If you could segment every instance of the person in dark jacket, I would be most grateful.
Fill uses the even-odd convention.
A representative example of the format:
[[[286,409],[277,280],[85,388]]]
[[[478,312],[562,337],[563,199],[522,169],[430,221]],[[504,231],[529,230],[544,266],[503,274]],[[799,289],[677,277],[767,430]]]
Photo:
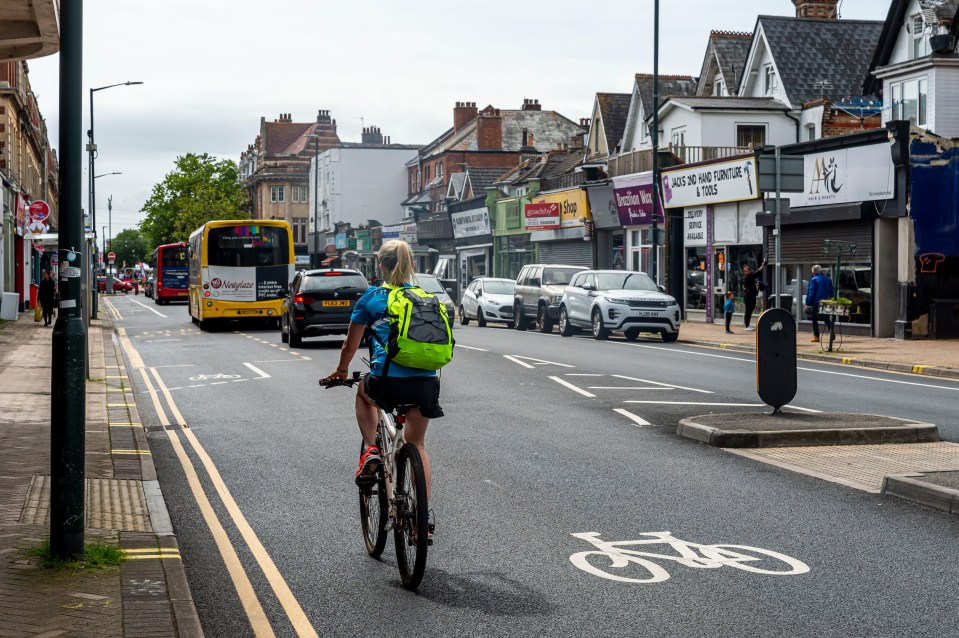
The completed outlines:
[[[758,282],[759,274],[766,266],[765,259],[756,271],[752,271],[751,267],[748,265],[743,266],[743,277],[742,281],[743,293],[743,299],[745,307],[744,316],[744,326],[746,331],[754,331],[756,328],[750,325],[752,316],[757,304],[757,296],[760,291]]]
[[[42,313],[44,322],[44,326],[50,326],[56,305],[56,283],[52,275],[51,271],[47,270],[43,274],[43,278],[38,287],[38,301],[42,309]]]
[[[807,293],[805,300],[805,308],[811,312],[814,337],[810,341],[815,342],[820,342],[820,334],[818,322],[820,318],[819,312],[821,300],[832,298],[834,294],[832,280],[823,273],[819,264],[812,267],[812,277],[809,282]],[[832,325],[832,318],[822,315],[822,319],[827,328],[831,329]]]

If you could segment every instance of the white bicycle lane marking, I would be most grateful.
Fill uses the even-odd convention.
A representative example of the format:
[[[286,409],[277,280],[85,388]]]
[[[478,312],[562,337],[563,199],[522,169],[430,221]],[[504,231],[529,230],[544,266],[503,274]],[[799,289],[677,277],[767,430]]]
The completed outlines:
[[[187,388],[191,389],[216,385],[223,385],[229,383],[238,383],[273,378],[268,373],[248,362],[242,364],[247,367],[259,376],[251,378],[243,378],[241,375],[220,373],[199,374],[189,377],[188,381],[203,381],[206,383],[198,383],[182,386],[167,388],[171,391]]]
[[[701,544],[675,538],[669,531],[640,533],[642,540],[616,541],[602,541],[598,532],[574,533],[570,535],[593,544],[595,549],[574,553],[569,558],[574,566],[592,575],[619,582],[645,584],[663,582],[670,578],[669,572],[657,562],[670,561],[693,569],[716,569],[726,566],[751,573],[777,576],[800,575],[810,571],[809,566],[797,559],[775,551],[743,545],[725,544]],[[627,548],[651,546],[666,545],[676,553],[664,554]],[[629,567],[633,569],[628,576],[606,571],[611,569],[622,570]]]

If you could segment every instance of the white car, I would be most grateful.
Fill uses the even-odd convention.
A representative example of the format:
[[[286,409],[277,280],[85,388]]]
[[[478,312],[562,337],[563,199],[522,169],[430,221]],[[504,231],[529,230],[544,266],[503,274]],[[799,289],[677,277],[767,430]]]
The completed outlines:
[[[665,342],[675,342],[679,335],[681,312],[676,300],[662,291],[646,273],[617,270],[588,270],[576,274],[565,289],[559,312],[559,332],[565,337],[571,336],[579,328],[590,330],[596,340],[606,339],[611,332],[622,332],[629,341],[635,340],[641,332],[655,332],[660,334]]]
[[[488,322],[501,322],[506,324],[508,328],[513,328],[513,306],[515,281],[510,279],[481,277],[473,280],[464,292],[459,310],[461,325],[467,325],[471,319],[475,319],[480,327],[484,327]]]

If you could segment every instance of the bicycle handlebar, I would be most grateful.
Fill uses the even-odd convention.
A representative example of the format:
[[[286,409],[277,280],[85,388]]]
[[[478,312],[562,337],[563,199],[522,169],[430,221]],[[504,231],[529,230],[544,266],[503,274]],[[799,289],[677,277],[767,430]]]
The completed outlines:
[[[327,389],[342,386],[351,387],[361,380],[361,373],[358,371],[354,371],[351,376],[344,380],[332,379],[324,383],[323,379],[319,380],[319,384]]]

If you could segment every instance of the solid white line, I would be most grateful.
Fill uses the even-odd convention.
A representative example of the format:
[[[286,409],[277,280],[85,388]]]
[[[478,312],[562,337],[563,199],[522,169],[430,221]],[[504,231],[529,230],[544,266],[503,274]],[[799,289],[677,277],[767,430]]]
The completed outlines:
[[[567,373],[566,376],[589,377],[599,377],[608,376],[605,374],[583,373]]]
[[[906,385],[916,386],[933,389],[940,389],[954,391],[959,391],[959,386],[952,387],[946,386],[938,386],[915,382],[911,382],[892,379],[886,379],[874,377],[834,371],[824,370],[818,370],[810,368],[799,367],[798,370],[808,371],[818,373],[845,376],[861,379],[868,380]]]
[[[596,395],[593,394],[581,389],[574,385],[558,377],[554,376],[550,376],[549,378],[562,385],[584,396],[591,398],[595,398]]]
[[[589,386],[588,388],[591,390],[633,390],[650,391],[654,390],[663,391],[668,391],[673,390],[676,388],[664,387],[628,387],[606,386]]]
[[[633,400],[627,400],[623,403],[638,404],[653,404],[676,405],[714,406],[747,407],[767,407],[766,404],[727,403],[713,402],[692,402],[670,401]]]
[[[270,378],[270,375],[266,373],[260,369],[250,363],[245,363],[243,364],[261,377],[259,378]]]
[[[481,348],[462,345],[460,344],[456,344],[455,347],[478,351],[483,352],[490,352],[488,351],[490,350]]]
[[[151,311],[163,318],[168,318],[167,316],[148,306],[140,302],[135,299],[130,298],[128,300],[139,305],[144,308]]]
[[[518,360],[518,359],[510,355],[503,355],[505,358],[529,369],[534,369],[534,366]]]
[[[637,426],[646,426],[651,424],[640,417],[624,409],[616,408],[614,411],[634,421]]]
[[[718,358],[750,363],[756,363],[754,358],[749,359],[724,355],[720,355],[666,347],[641,344],[631,343],[625,343],[624,345],[629,347],[644,348],[675,353],[689,354],[697,356]]]
[[[670,388],[687,390],[700,393],[709,394],[714,394],[714,392],[705,390],[681,386],[633,377],[622,375],[611,375],[618,378],[656,385]]]
[[[801,407],[790,404],[787,404],[785,407],[800,411],[812,413],[820,413],[823,411],[814,409]]]

